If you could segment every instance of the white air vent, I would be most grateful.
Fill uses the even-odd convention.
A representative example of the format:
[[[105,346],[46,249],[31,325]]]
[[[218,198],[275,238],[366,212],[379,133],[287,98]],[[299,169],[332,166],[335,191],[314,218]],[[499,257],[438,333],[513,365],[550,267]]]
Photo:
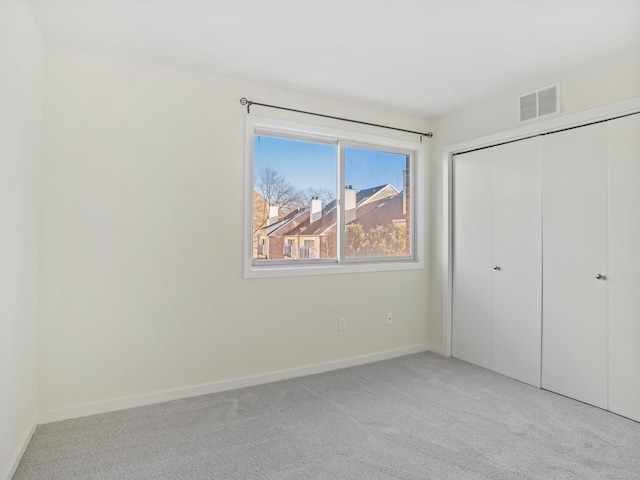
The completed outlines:
[[[518,96],[518,103],[519,121],[523,122],[534,119],[560,113],[560,98],[559,84],[548,86],[535,91]]]

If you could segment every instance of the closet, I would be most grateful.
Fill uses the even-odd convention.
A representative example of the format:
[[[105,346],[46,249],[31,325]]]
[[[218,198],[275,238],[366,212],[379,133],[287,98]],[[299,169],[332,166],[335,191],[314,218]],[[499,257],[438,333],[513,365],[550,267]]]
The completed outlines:
[[[640,421],[640,203],[640,113],[607,123],[608,132],[609,228],[609,333],[609,410],[630,418]]]
[[[607,206],[607,123],[600,123],[555,134],[544,137],[543,222],[543,243],[544,247],[542,387],[602,408],[607,408],[607,375],[608,285],[607,239],[608,235]]]
[[[453,158],[453,244],[452,355],[517,379],[553,391],[640,421],[640,348],[640,118],[637,114],[457,155]]]
[[[452,352],[454,356],[536,386],[540,386],[541,306],[541,171],[540,138],[534,138],[455,156],[454,163],[454,270]]]

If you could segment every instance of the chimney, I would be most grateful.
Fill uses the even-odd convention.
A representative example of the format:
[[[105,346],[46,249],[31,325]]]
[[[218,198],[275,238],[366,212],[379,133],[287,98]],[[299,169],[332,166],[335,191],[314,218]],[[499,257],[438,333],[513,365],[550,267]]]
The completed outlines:
[[[310,223],[314,223],[316,221],[322,218],[322,201],[317,197],[312,197],[310,204]]]
[[[269,212],[268,221],[267,225],[270,226],[279,221],[279,209],[277,205],[269,205]]]
[[[348,224],[356,219],[356,204],[357,200],[356,191],[352,186],[353,185],[348,185],[345,189],[345,196],[344,200],[345,208],[345,224]]]

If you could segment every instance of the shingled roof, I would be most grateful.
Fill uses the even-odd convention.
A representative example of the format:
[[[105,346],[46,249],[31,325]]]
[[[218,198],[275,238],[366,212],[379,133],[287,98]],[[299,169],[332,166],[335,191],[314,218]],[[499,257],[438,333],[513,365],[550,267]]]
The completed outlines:
[[[390,184],[386,184],[361,190],[356,193],[356,202],[357,220],[353,222],[361,224],[366,228],[370,228],[376,225],[384,225],[391,224],[393,220],[403,218],[402,201],[403,194]],[[302,235],[315,236],[322,235],[336,225],[337,217],[337,202],[334,200],[322,208],[322,218],[310,224],[309,207],[299,211],[295,211],[295,215],[290,214],[269,228],[266,233],[271,236],[298,236]]]

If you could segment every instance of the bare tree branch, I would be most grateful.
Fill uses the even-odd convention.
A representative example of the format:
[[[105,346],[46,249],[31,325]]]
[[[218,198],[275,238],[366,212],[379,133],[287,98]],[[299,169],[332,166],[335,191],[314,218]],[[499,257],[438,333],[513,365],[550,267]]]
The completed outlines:
[[[262,168],[255,184],[256,189],[266,200],[269,205],[277,205],[282,213],[286,214],[299,206],[300,194],[297,188],[293,185],[277,170],[268,166]]]
[[[300,192],[302,200],[304,201],[304,206],[308,206],[311,199],[315,198],[319,198],[322,202],[323,206],[325,206],[331,202],[336,199],[336,194],[334,190],[327,188],[321,188],[309,187]]]

